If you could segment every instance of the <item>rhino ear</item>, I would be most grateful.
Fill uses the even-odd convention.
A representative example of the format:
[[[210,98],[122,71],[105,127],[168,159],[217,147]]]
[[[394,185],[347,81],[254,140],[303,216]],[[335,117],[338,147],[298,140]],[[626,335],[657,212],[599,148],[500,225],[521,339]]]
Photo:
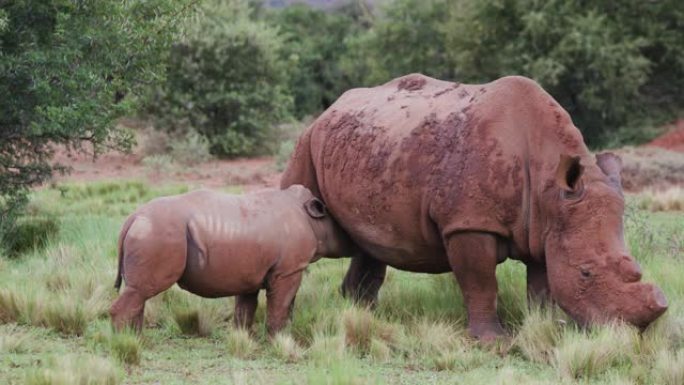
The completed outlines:
[[[607,151],[606,153],[597,154],[596,157],[597,165],[609,179],[611,183],[615,185],[616,187],[621,188],[621,178],[620,174],[622,167],[622,162],[620,158],[616,155]]]
[[[304,207],[308,214],[313,218],[319,219],[325,217],[327,214],[327,210],[325,204],[320,200],[316,198],[313,198],[304,203]]]
[[[581,192],[582,187],[581,178],[584,168],[580,163],[580,156],[570,156],[566,154],[561,154],[560,159],[556,173],[556,182],[559,187],[566,192],[573,193]]]

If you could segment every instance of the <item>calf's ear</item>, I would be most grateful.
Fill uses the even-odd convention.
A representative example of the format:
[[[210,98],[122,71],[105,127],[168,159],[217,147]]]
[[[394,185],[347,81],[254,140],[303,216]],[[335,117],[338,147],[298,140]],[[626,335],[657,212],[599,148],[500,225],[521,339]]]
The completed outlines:
[[[320,200],[316,198],[313,198],[304,203],[304,207],[308,214],[313,218],[319,219],[325,217],[327,214],[327,210],[325,204]]]

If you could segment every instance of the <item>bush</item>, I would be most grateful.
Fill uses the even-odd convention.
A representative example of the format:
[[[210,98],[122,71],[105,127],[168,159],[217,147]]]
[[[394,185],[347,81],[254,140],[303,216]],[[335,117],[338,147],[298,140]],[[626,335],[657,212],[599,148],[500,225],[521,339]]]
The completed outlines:
[[[248,2],[241,0],[205,2],[199,15],[188,22],[186,36],[171,48],[167,79],[155,92],[149,104],[149,111],[158,117],[160,127],[173,132],[184,132],[193,129],[208,139],[212,153],[219,156],[229,156],[252,155],[266,151],[268,137],[272,126],[289,116],[291,101],[287,88],[287,65],[280,57],[282,42],[276,30],[265,23],[251,20]]]
[[[572,0],[545,2],[526,0],[398,0],[385,3],[369,29],[347,36],[341,63],[345,74],[361,74],[357,85],[375,85],[411,72],[419,72],[447,80],[472,83],[488,82],[507,75],[523,75],[535,79],[569,112],[590,146],[596,147],[609,143],[614,145],[645,140],[658,131],[646,128],[676,117],[684,111],[684,94],[679,86],[684,78],[684,41],[681,37],[679,22],[684,16],[684,8],[680,2],[673,0],[650,2],[631,0],[621,2],[619,7],[607,1],[588,2]]]
[[[171,156],[164,154],[159,155],[154,155],[146,157],[142,160],[143,166],[147,169],[150,174],[159,175],[167,173],[171,171],[173,167],[173,160]]]
[[[46,217],[25,217],[18,220],[13,220],[9,223],[10,227],[6,229],[0,234],[3,238],[3,243],[6,251],[9,256],[13,257],[34,249],[39,249],[45,247],[49,240],[53,238],[59,231],[59,226],[57,222],[54,218]]]
[[[630,133],[641,131],[641,127],[674,115],[672,110],[684,107],[681,92],[673,92],[671,83],[681,82],[684,70],[681,57],[684,46],[681,39],[674,39],[677,28],[673,20],[684,17],[684,8],[673,1],[646,3],[639,1],[625,1],[617,8],[610,2],[557,1],[548,3],[523,0],[508,1],[489,0],[468,2],[458,10],[453,9],[451,19],[446,26],[447,40],[453,62],[463,80],[490,81],[497,77],[510,74],[520,74],[534,78],[571,114],[574,122],[582,131],[589,144],[595,146],[618,134],[625,140],[643,139]],[[628,125],[632,130],[619,129]]]
[[[180,16],[177,8],[183,9],[184,0],[156,0],[145,2],[123,2],[116,0],[91,1],[45,0],[39,2],[23,0],[3,3],[0,13],[0,94],[12,96],[0,104],[0,233],[6,241],[5,231],[10,229],[25,201],[25,196],[29,188],[46,180],[56,171],[65,171],[62,167],[51,162],[55,144],[62,145],[68,150],[94,149],[96,153],[105,148],[128,149],[132,142],[131,132],[114,124],[118,117],[133,111],[143,84],[159,76],[164,68],[159,62],[175,31],[174,17]]]
[[[186,166],[192,166],[207,161],[211,159],[210,148],[210,144],[206,137],[203,136],[194,131],[191,131],[186,134],[170,142],[171,152],[170,154],[174,161]]]
[[[356,35],[361,28],[359,6],[356,2],[334,12],[313,8],[305,4],[296,4],[268,14],[268,21],[277,25],[285,41],[281,56],[292,63],[288,76],[288,86],[294,97],[294,115],[300,119],[311,114],[316,114],[330,106],[348,88],[360,85],[356,82],[359,77],[358,73],[346,71],[341,59],[349,54],[350,45],[344,43],[346,38]]]

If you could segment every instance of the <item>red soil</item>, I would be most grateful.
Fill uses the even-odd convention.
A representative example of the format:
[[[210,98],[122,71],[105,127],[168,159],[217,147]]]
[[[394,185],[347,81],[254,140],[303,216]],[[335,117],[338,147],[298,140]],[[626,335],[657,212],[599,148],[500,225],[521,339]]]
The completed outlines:
[[[664,134],[656,138],[647,144],[647,146],[653,146],[679,152],[684,152],[684,119],[680,119],[675,122],[670,130]]]
[[[242,186],[243,190],[249,191],[266,187],[278,187],[280,175],[275,169],[273,159],[269,157],[229,160],[215,160],[189,167],[177,165],[171,166],[169,171],[161,172],[156,172],[144,166],[140,155],[115,152],[109,152],[101,155],[96,158],[83,154],[69,154],[63,150],[58,150],[55,156],[54,162],[69,167],[70,171],[67,175],[55,175],[53,182],[68,181],[76,182],[85,181],[138,180],[145,180],[151,183],[189,183],[195,188],[220,188],[230,186]]]

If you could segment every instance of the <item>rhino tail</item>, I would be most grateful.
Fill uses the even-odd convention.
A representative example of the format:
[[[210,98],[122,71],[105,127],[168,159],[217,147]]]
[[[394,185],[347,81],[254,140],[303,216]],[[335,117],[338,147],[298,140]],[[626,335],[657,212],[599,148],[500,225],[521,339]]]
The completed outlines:
[[[298,139],[293,152],[288,162],[288,164],[281,178],[280,189],[285,189],[290,186],[296,184],[300,184],[308,188],[315,196],[320,198],[320,191],[318,187],[316,172],[311,149],[311,136],[316,124],[315,122],[305,130]]]
[[[135,215],[132,215],[127,218],[122,227],[118,240],[118,269],[116,278],[114,286],[117,291],[119,291],[122,283],[123,277],[124,250],[123,245],[126,235],[128,232],[136,217]]]

